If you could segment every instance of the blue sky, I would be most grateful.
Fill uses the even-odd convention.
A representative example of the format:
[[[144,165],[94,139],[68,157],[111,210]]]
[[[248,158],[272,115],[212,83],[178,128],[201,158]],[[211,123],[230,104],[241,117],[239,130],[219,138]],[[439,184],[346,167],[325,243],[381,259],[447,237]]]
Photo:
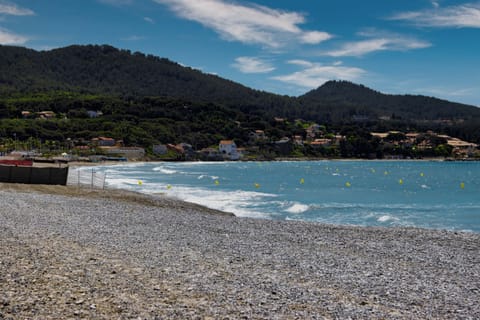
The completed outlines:
[[[401,1],[387,0],[309,0],[301,1],[279,0],[76,0],[0,0],[0,44],[24,46],[38,50],[48,50],[73,44],[109,44],[119,48],[165,57],[178,63],[226,78],[256,89],[293,96],[298,96],[333,79],[347,80],[365,85],[381,92],[396,94],[422,94],[480,106],[480,1],[418,0]]]

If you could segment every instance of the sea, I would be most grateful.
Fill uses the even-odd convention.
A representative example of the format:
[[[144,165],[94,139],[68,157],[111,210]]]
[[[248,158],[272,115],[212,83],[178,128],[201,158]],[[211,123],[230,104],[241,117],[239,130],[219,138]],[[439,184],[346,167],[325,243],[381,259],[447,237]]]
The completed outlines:
[[[125,189],[148,194],[163,194],[208,207],[232,213],[240,217],[282,220],[296,220],[341,225],[396,227],[414,227],[480,233],[480,162],[404,161],[290,161],[268,162],[158,162],[132,163],[76,169],[88,172],[104,174],[106,187]]]

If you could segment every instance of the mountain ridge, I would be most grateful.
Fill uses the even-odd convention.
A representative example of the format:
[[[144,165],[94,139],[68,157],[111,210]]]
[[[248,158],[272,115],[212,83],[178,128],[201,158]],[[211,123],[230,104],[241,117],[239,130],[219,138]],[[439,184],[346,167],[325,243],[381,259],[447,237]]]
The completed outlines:
[[[221,103],[231,104],[236,100],[247,97],[248,102],[255,103],[256,96],[264,94],[275,96],[275,95],[255,90],[229,80],[213,75],[203,73],[198,70],[183,66],[167,59],[141,53],[118,49],[107,45],[74,45],[66,47],[45,51],[37,51],[20,47],[0,46],[0,70],[4,71],[0,77],[0,83],[14,85],[15,89],[10,88],[10,92],[31,90],[48,91],[47,85],[58,89],[86,91],[90,93],[102,93],[125,96],[131,95],[138,96],[164,96],[194,100],[214,101]],[[10,75],[21,80],[16,82],[6,78]],[[0,93],[9,93],[5,88]],[[40,81],[35,81],[32,76]]]
[[[342,121],[346,118],[354,116],[362,116],[370,119],[387,118],[397,118],[417,120],[451,120],[480,118],[480,109],[474,106],[423,96],[385,94],[362,85],[344,81],[329,81],[317,88],[297,97],[279,95],[250,88],[236,82],[181,65],[168,59],[122,49],[118,49],[108,45],[73,45],[43,52],[21,47],[0,46],[0,95],[7,96],[14,93],[24,93],[58,91],[68,91],[129,97],[161,96],[189,101],[197,101],[215,103],[237,108],[243,112],[254,112],[259,110],[269,117],[279,116],[304,118],[308,120],[329,122]]]
[[[374,114],[379,117],[390,117],[396,114],[397,117],[409,117],[413,109],[417,120],[435,120],[448,119],[453,120],[468,119],[480,116],[480,108],[470,105],[444,100],[438,98],[421,95],[401,94],[387,94],[374,90],[363,85],[344,81],[328,81],[323,85],[316,89],[312,90],[298,98],[305,104],[312,104],[318,107],[326,106],[334,104],[340,106],[359,107],[365,104],[367,108],[363,110],[365,115]]]

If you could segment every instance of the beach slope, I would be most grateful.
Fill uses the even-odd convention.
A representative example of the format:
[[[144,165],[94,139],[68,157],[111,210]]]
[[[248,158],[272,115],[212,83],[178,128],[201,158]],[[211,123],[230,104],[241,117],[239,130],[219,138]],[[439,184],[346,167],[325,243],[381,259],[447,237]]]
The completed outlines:
[[[0,184],[0,319],[58,319],[62,318],[117,319],[198,319],[237,318],[256,319],[271,318],[303,319],[314,318],[417,319],[421,318],[480,319],[480,234],[402,228],[366,228],[240,218],[161,196],[154,198],[121,191],[94,191],[64,187],[29,186]]]

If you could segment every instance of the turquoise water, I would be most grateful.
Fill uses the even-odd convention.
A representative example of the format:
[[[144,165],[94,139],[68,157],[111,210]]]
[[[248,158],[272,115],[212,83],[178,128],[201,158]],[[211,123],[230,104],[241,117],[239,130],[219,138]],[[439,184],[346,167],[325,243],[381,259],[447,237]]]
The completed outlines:
[[[287,220],[302,220],[333,224],[371,226],[408,226],[476,232],[480,232],[480,162],[365,161],[308,161],[304,162],[247,162],[143,163],[94,168],[106,174],[106,182],[108,186],[152,194],[163,193],[191,202],[234,213],[238,216]]]

